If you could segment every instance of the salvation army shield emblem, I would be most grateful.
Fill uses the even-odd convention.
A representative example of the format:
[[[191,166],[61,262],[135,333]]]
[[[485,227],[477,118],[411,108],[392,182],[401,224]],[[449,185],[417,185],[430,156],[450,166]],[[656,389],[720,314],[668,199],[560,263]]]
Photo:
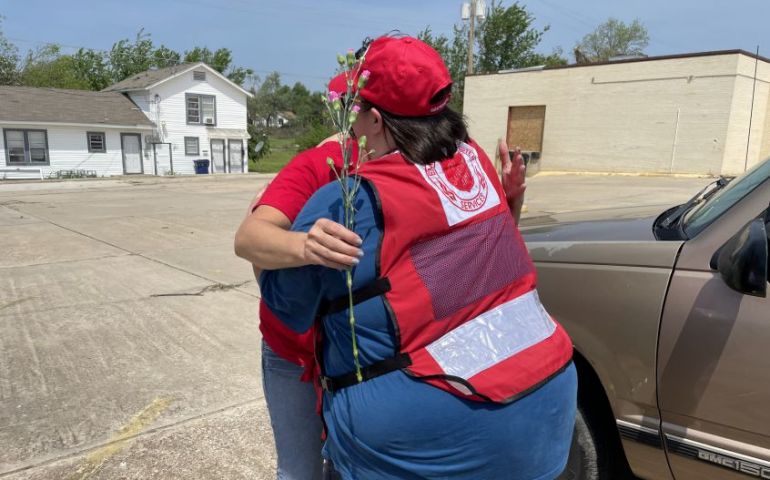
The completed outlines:
[[[459,156],[445,162],[437,162],[427,165],[416,165],[424,178],[437,192],[441,200],[449,225],[454,225],[500,204],[496,189],[492,188],[488,177],[482,166],[475,149],[464,143],[458,143],[458,150]]]

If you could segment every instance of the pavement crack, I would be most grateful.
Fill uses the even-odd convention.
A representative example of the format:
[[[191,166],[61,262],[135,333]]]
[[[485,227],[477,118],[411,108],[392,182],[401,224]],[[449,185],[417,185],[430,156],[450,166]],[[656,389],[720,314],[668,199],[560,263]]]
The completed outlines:
[[[206,292],[225,291],[235,289],[237,289],[250,282],[250,280],[234,284],[230,284],[216,283],[205,287],[195,292],[185,292],[173,293],[153,294],[149,297],[165,297],[188,296],[203,296]]]
[[[37,298],[39,297],[25,297],[7,303],[5,304],[0,304],[0,310],[2,310],[10,307],[16,305],[23,303],[27,301],[32,300]]]

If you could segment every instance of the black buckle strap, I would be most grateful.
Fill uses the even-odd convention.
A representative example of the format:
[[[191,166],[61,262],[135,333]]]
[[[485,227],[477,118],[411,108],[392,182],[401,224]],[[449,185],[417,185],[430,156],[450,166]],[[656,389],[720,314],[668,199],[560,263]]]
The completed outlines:
[[[362,381],[367,381],[390,372],[408,367],[412,364],[411,359],[408,354],[403,353],[396,356],[385,359],[368,366],[361,369]],[[330,377],[323,375],[319,376],[321,387],[328,392],[334,392],[359,383],[355,371],[346,374],[334,377]]]
[[[363,287],[353,292],[353,306],[370,299],[388,292],[392,289],[388,277],[383,277],[377,279]],[[323,300],[320,305],[317,312],[318,316],[324,316],[342,311],[349,307],[349,300],[348,296],[344,296],[331,300]]]

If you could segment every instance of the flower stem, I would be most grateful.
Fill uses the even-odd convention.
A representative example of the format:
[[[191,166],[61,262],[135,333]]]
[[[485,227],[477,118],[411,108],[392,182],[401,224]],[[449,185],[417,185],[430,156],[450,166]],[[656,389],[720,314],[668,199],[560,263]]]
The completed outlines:
[[[352,272],[349,268],[346,272],[346,280],[348,288],[349,298],[349,321],[351,330],[352,346],[354,362],[356,370],[356,378],[359,383],[363,381],[359,359],[359,354],[357,346],[357,338],[355,330],[355,319],[353,307],[352,275]]]

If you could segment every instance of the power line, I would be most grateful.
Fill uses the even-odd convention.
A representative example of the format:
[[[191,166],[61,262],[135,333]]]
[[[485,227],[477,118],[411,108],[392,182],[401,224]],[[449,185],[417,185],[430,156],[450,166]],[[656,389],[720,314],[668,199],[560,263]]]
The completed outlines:
[[[593,19],[587,20],[583,15],[576,12],[568,8],[569,7],[555,5],[547,0],[539,0],[542,4],[547,6],[565,16],[570,18],[575,21],[592,29],[596,27],[599,24],[593,22]]]
[[[590,29],[587,33],[591,32],[599,26],[602,22],[597,21],[593,18],[585,15],[568,7],[561,5],[556,5],[547,0],[539,0],[542,4],[547,6],[554,10],[563,16],[584,25]],[[649,44],[661,46],[676,50],[678,48],[671,43],[658,39],[660,38],[649,39]]]

